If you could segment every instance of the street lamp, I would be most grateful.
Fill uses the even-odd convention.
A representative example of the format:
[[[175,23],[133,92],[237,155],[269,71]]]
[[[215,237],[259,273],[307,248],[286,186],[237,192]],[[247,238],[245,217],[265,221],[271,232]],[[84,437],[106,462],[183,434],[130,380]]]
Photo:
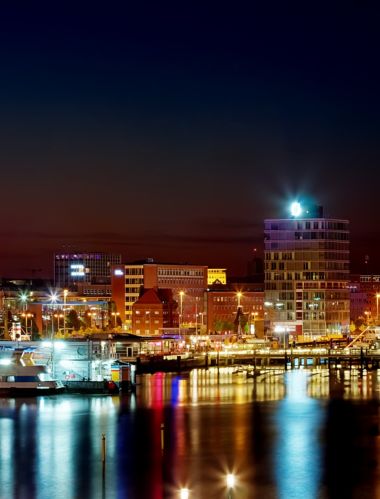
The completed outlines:
[[[237,292],[238,306],[239,309],[241,305],[242,292]]]
[[[235,475],[231,473],[230,473],[226,475],[226,483],[228,491],[228,497],[231,498],[232,498],[232,492],[235,486],[235,481],[236,483],[235,476]]]
[[[111,314],[114,318],[114,328],[116,328],[117,318],[118,315],[119,317],[120,313],[118,312],[112,312]]]
[[[180,316],[179,329],[181,329],[182,322],[183,316],[183,303],[184,291],[180,291],[179,293],[180,299]]]
[[[23,317],[25,318],[25,333],[27,336],[28,332],[28,318],[32,318],[33,316],[33,314],[31,313],[23,313],[22,316]],[[32,330],[32,327],[31,328]]]
[[[65,316],[61,313],[58,313],[53,316],[57,318],[57,321],[58,333],[60,329],[60,318],[62,318]]]
[[[19,297],[20,300],[23,306],[23,310],[26,310],[26,307],[28,299],[28,294],[26,293],[21,293]]]
[[[63,323],[64,334],[65,336],[66,330],[66,322],[65,318],[66,310],[66,304],[67,296],[69,291],[66,289],[65,288],[63,294],[64,298],[63,315],[63,319],[64,325]]]
[[[51,314],[52,323],[51,334],[52,340],[54,337],[54,307],[58,299],[58,296],[56,292],[51,292],[50,297],[51,298],[49,298],[53,308],[53,312]]]
[[[195,300],[195,331],[196,337],[198,334],[198,297],[196,297]]]

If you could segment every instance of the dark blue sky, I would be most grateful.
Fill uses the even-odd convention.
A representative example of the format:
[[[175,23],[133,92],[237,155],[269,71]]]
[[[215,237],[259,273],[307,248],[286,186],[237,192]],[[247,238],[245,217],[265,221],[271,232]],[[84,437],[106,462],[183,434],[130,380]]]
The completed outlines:
[[[368,253],[375,268],[380,248],[378,196],[380,181],[380,96],[379,42],[380,8],[373,2],[347,2],[336,8],[316,2],[290,7],[281,2],[219,4],[208,7],[182,2],[170,7],[133,2],[83,6],[52,2],[48,6],[0,7],[0,156],[3,209],[0,258],[0,275],[30,275],[33,269],[43,269],[36,275],[47,275],[51,270],[51,253],[66,246],[78,249],[121,251],[126,259],[147,257],[227,266],[233,273],[243,273],[253,248],[262,246],[264,218],[281,215],[292,196],[313,197],[329,215],[352,220],[352,256],[355,269]]]

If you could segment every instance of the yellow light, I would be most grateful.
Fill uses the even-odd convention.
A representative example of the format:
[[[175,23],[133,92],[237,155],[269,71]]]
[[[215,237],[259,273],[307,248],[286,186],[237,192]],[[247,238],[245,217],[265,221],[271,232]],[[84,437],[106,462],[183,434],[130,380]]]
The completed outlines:
[[[226,482],[228,489],[230,489],[234,488],[235,484],[235,476],[232,474],[227,474],[226,478]]]
[[[188,499],[189,497],[189,489],[185,488],[181,488],[183,489],[180,489],[180,499]]]

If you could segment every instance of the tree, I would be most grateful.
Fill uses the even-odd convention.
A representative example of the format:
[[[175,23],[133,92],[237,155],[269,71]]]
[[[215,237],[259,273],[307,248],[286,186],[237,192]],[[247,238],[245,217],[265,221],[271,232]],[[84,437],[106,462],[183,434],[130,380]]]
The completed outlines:
[[[77,314],[76,310],[72,309],[71,308],[66,316],[66,322],[67,328],[78,332],[82,325],[82,323]]]

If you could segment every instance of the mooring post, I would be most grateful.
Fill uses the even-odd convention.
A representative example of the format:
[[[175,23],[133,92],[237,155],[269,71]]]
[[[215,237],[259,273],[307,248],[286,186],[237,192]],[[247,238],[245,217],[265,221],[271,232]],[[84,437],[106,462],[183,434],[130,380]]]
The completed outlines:
[[[164,449],[164,430],[165,428],[164,423],[161,423],[161,450],[163,453]]]
[[[102,450],[102,468],[103,482],[105,478],[106,460],[106,438],[105,434],[102,434],[102,440],[101,444]]]

